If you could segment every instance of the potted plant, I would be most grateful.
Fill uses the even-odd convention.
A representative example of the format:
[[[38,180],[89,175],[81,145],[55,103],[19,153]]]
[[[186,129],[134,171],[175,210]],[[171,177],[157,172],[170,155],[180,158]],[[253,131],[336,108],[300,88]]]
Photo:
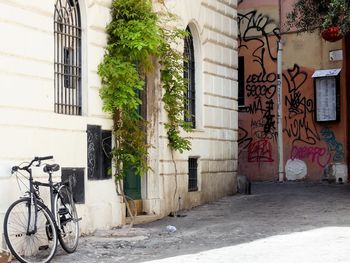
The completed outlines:
[[[322,30],[321,34],[322,38],[326,40],[327,41],[331,42],[335,42],[343,38],[343,35],[340,29],[340,26],[334,25],[332,25]]]

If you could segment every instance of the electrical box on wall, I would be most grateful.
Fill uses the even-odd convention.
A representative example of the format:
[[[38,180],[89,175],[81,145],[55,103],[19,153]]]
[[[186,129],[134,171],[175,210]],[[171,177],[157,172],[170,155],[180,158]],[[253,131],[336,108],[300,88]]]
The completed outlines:
[[[341,49],[339,50],[333,50],[329,52],[329,60],[332,61],[342,61],[343,59],[343,53]]]
[[[347,165],[342,163],[334,163],[333,166],[333,174],[336,179],[336,182],[339,183],[347,183],[348,181],[348,176]]]
[[[73,186],[72,184],[73,189],[73,193],[74,201],[78,204],[84,204],[85,202],[85,193],[84,172],[84,168],[74,168],[62,167],[61,169],[62,173],[61,177],[62,181],[68,180],[72,175],[73,179]]]
[[[342,69],[328,69],[324,70],[316,70],[313,75],[314,81],[315,107],[315,118],[316,122],[325,122],[340,121],[340,96],[339,92],[340,82],[340,78],[339,74]]]

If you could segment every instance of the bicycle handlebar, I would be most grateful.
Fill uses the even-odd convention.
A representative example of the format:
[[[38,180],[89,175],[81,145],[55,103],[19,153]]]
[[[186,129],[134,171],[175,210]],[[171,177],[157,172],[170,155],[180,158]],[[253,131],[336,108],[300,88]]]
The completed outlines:
[[[34,157],[33,161],[31,162],[37,161],[41,161],[46,160],[53,159],[53,156],[45,156],[43,157]]]
[[[34,158],[28,165],[23,167],[17,166],[13,166],[11,170],[12,170],[12,173],[17,171],[20,170],[24,170],[28,171],[28,169],[32,166],[34,162],[39,162],[39,166],[41,161],[46,160],[53,159],[53,156],[45,156],[43,157],[34,157]]]

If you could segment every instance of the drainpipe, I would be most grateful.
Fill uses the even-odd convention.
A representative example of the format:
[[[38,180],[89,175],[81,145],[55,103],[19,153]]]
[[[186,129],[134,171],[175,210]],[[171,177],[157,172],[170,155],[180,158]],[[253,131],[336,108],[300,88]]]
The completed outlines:
[[[282,113],[282,61],[282,41],[280,38],[278,42],[277,41],[278,46],[277,63],[277,82],[278,104],[278,120],[277,118],[278,126],[278,160],[279,165],[278,169],[279,181],[283,183],[284,177],[284,167],[283,148],[283,144]]]

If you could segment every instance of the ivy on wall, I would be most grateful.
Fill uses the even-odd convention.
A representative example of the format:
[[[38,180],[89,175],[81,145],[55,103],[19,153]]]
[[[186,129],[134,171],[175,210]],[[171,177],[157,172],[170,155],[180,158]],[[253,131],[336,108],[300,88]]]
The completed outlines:
[[[114,123],[113,131],[115,146],[112,153],[115,166],[115,177],[117,181],[125,177],[126,173],[132,168],[137,175],[143,175],[149,168],[147,162],[149,145],[147,144],[145,130],[148,123],[138,114],[138,109],[141,103],[139,92],[143,90],[147,73],[157,69],[152,62],[154,58],[157,58],[161,67],[161,82],[164,89],[163,103],[169,118],[165,124],[171,150],[182,152],[190,149],[190,141],[180,135],[182,129],[190,132],[190,126],[184,121],[186,81],[183,76],[183,52],[175,48],[177,43],[183,43],[183,39],[186,35],[186,30],[165,26],[170,22],[174,21],[175,16],[168,12],[160,13],[153,12],[151,0],[113,0],[111,8],[111,21],[106,28],[108,39],[103,60],[99,66],[98,71],[101,81],[100,95],[103,102],[103,110],[112,116]]]

